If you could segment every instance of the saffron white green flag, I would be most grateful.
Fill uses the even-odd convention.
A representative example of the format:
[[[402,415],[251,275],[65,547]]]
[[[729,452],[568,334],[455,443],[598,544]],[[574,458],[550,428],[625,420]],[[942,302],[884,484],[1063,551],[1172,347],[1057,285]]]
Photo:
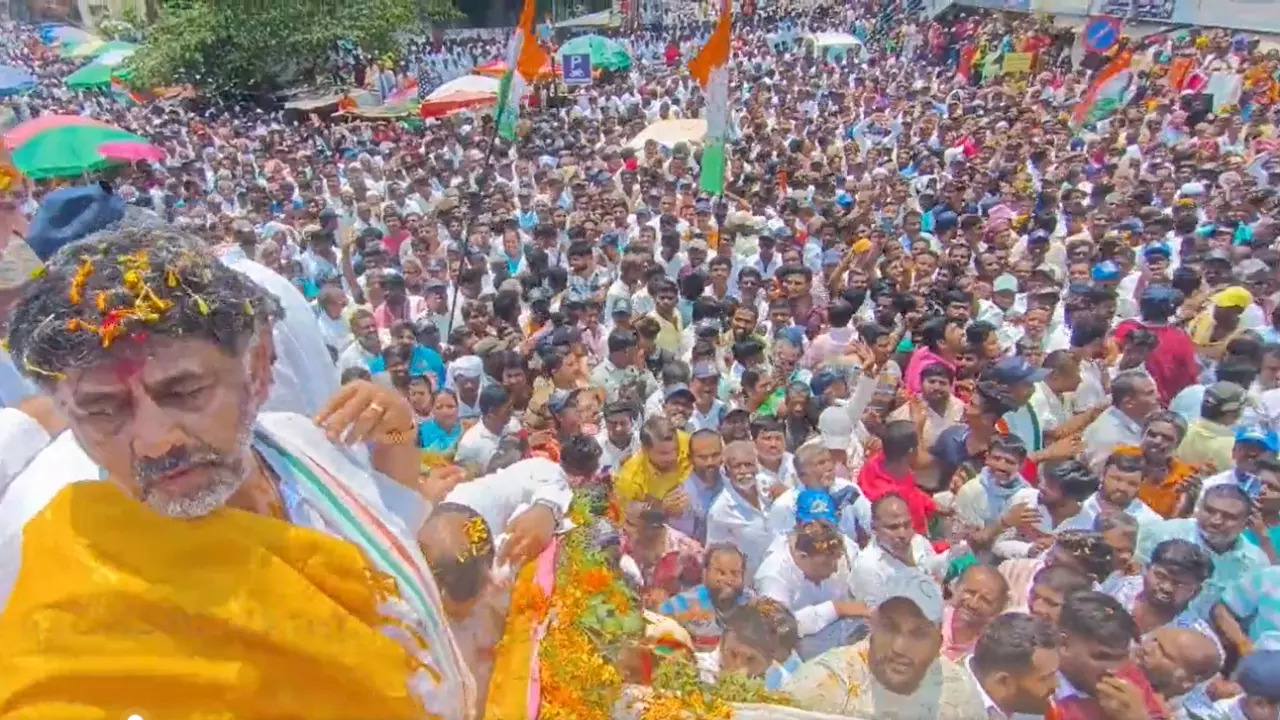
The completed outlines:
[[[499,101],[495,115],[498,135],[506,140],[514,140],[516,136],[516,126],[519,116],[519,105],[526,88],[535,80],[540,69],[550,58],[539,44],[533,32],[533,22],[535,0],[525,0],[519,23],[512,36],[507,48],[506,57],[507,70],[504,74],[499,87]]]
[[[691,74],[699,83],[706,96],[705,118],[707,122],[707,132],[700,165],[700,190],[717,195],[723,194],[726,156],[725,151],[729,121],[728,94],[731,18],[729,3],[724,2],[716,27],[707,42],[688,66]]]

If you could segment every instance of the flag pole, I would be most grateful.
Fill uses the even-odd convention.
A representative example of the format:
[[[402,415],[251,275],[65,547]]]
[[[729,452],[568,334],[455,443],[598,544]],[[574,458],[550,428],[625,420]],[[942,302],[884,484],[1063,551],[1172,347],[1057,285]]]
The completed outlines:
[[[449,306],[449,320],[446,335],[451,336],[455,317],[458,312],[457,305],[463,268],[467,261],[469,247],[470,231],[483,201],[483,195],[489,180],[488,175],[494,147],[497,139],[498,118],[495,111],[486,151],[478,177],[477,189],[468,200],[468,216],[461,241],[461,252],[457,271],[454,275],[452,299]],[[444,337],[441,342],[448,343],[450,338]]]
[[[453,297],[451,302],[447,334],[451,335],[455,316],[459,310],[457,306],[463,268],[467,261],[471,228],[478,213],[489,179],[490,166],[496,141],[503,134],[500,130],[505,114],[513,110],[507,103],[513,102],[518,116],[518,107],[523,94],[518,87],[514,99],[510,97],[512,93],[511,89],[517,75],[524,82],[520,67],[522,42],[537,42],[533,29],[534,0],[525,0],[518,23],[508,47],[508,67],[500,91],[501,97],[492,117],[493,126],[490,133],[488,146],[481,165],[476,189],[469,199],[469,212],[461,244],[461,255],[454,279]],[[509,138],[514,143],[516,139],[514,127]]]

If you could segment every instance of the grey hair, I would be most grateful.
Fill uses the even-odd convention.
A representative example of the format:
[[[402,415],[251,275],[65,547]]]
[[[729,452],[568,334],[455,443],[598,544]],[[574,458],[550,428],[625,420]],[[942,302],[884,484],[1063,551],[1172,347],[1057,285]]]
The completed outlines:
[[[1107,510],[1096,517],[1093,526],[1093,531],[1100,533],[1106,533],[1117,529],[1128,536],[1137,537],[1139,528],[1137,521],[1134,517],[1125,512],[1117,510]]]
[[[1187,432],[1188,424],[1185,418],[1177,412],[1166,410],[1160,410],[1150,414],[1144,419],[1143,426],[1144,431],[1153,424],[1159,422],[1163,422],[1174,426],[1177,432],[1177,442],[1181,442]]]
[[[1137,384],[1144,380],[1150,380],[1150,376],[1143,370],[1134,369],[1121,372],[1112,380],[1112,406],[1118,406],[1125,400],[1137,393]]]
[[[125,213],[129,226],[99,231],[59,250],[29,285],[13,312],[7,336],[11,354],[18,370],[31,379],[47,383],[62,378],[67,370],[91,364],[104,356],[116,342],[141,342],[152,336],[204,338],[231,353],[242,347],[264,322],[282,314],[277,300],[247,277],[222,264],[197,238],[164,225],[150,225],[145,215]]]

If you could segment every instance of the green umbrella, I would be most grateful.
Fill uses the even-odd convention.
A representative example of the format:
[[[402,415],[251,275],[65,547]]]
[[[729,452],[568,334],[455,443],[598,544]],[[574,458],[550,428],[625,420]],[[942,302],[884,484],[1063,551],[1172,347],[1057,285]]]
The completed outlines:
[[[147,143],[144,138],[116,127],[99,125],[66,125],[48,129],[36,134],[12,150],[12,162],[23,174],[33,179],[74,176],[100,169],[120,162],[104,156],[99,149],[104,143],[121,142]]]
[[[110,85],[112,77],[127,79],[132,71],[121,66],[133,51],[132,49],[119,49],[102,55],[95,61],[86,65],[65,78],[65,82],[70,88],[81,89],[105,88]]]
[[[95,63],[90,63],[68,76],[65,80],[67,86],[76,89],[85,89],[106,88],[110,85],[112,74],[116,71],[116,67]]]
[[[112,41],[104,42],[100,41],[96,43],[86,43],[76,47],[68,54],[72,58],[95,58],[114,51],[126,51],[131,52],[137,49],[137,45],[126,41]]]
[[[598,35],[590,34],[577,37],[568,41],[561,46],[559,52],[561,56],[569,54],[589,54],[593,68],[614,71],[630,69],[632,62],[629,53],[623,45],[611,39]]]

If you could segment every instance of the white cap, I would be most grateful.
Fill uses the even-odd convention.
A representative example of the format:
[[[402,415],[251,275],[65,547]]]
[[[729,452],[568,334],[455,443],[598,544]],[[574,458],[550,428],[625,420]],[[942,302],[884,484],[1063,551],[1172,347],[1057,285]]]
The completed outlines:
[[[911,601],[926,618],[936,624],[941,624],[943,616],[943,601],[941,589],[935,580],[921,572],[913,570],[903,570],[895,573],[888,578],[885,586],[881,605],[896,598],[901,598]]]
[[[845,407],[833,406],[824,410],[820,415],[818,423],[818,428],[821,434],[823,446],[829,450],[842,450],[846,451],[851,447],[854,428],[853,422]]]

